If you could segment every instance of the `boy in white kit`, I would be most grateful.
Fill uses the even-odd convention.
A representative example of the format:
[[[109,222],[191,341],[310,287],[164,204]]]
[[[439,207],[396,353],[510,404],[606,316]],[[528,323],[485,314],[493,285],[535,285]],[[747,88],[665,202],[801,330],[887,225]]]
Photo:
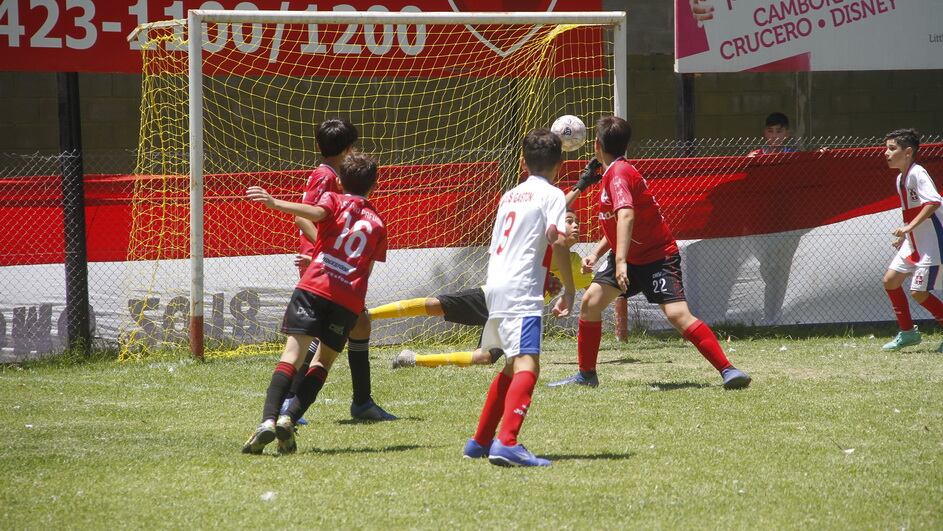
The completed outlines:
[[[913,129],[900,129],[888,133],[885,138],[886,146],[885,158],[889,167],[901,171],[896,180],[898,194],[901,201],[904,225],[896,229],[892,233],[896,238],[892,245],[898,249],[883,278],[883,283],[895,312],[900,331],[894,339],[883,346],[883,350],[898,350],[904,347],[919,344],[922,338],[911,318],[908,301],[901,286],[908,275],[913,274],[911,285],[911,296],[932,314],[935,320],[943,326],[943,302],[928,292],[943,286],[940,273],[941,255],[941,242],[943,238],[943,219],[938,211],[942,200],[932,179],[926,170],[914,161],[919,149],[919,136]],[[943,344],[936,350],[943,351]]]
[[[565,240],[566,203],[564,193],[553,184],[562,165],[561,139],[546,129],[537,129],[528,134],[523,141],[523,152],[529,175],[525,181],[503,195],[500,201],[489,250],[490,254],[487,281],[484,290],[489,316],[482,335],[481,346],[483,351],[498,347],[506,353],[506,364],[490,386],[475,435],[466,443],[463,453],[466,458],[488,458],[492,464],[504,466],[548,466],[550,461],[535,456],[516,440],[531,402],[533,391],[538,377],[542,332],[543,285],[552,253],[565,290],[552,311],[558,317],[567,316],[572,305],[575,291]],[[499,422],[502,427],[495,438]]]

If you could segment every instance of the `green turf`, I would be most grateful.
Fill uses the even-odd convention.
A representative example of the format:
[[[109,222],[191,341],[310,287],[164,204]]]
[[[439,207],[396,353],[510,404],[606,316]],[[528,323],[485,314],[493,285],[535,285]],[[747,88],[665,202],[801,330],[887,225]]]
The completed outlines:
[[[494,368],[388,369],[389,349],[372,351],[375,399],[403,419],[392,423],[353,423],[348,416],[350,386],[347,365],[341,360],[309,415],[312,425],[300,431],[298,455],[276,458],[273,443],[262,457],[241,455],[240,446],[256,424],[276,355],[202,362],[183,360],[130,363],[39,364],[3,368],[0,377],[0,528],[269,528],[448,528],[514,527],[577,528],[940,528],[943,524],[943,355],[933,352],[940,337],[900,353],[882,353],[879,347],[887,337],[838,337],[723,341],[733,362],[753,375],[755,384],[746,391],[723,391],[716,374],[691,346],[675,338],[633,337],[627,345],[605,338],[600,360],[600,387],[547,389],[544,384],[575,371],[574,340],[548,340],[539,388],[520,439],[536,453],[554,461],[550,469],[507,469],[460,458],[461,447],[473,430]]]

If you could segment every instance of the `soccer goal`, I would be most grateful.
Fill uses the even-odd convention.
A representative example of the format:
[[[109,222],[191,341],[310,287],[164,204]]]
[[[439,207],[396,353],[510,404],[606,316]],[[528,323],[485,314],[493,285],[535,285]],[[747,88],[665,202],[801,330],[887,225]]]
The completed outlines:
[[[602,114],[626,115],[626,45],[624,13],[422,13],[408,6],[399,12],[302,12],[193,10],[186,19],[142,25],[130,36],[142,45],[143,71],[140,139],[127,285],[129,318],[121,337],[123,357],[139,357],[159,348],[187,345],[194,355],[251,349],[276,340],[284,307],[299,275],[294,263],[300,236],[291,217],[258,207],[243,198],[246,187],[259,184],[282,198],[299,200],[308,175],[320,162],[313,132],[327,118],[346,118],[359,128],[358,147],[381,163],[380,182],[370,199],[384,217],[390,234],[388,261],[376,265],[370,283],[367,306],[474,287],[484,282],[490,233],[498,196],[521,178],[520,141],[529,129],[549,126],[558,115],[574,114],[591,126]],[[444,324],[438,317],[375,321],[371,340],[378,344],[475,342],[478,330]],[[592,152],[592,142],[567,156],[564,181],[573,183]],[[588,200],[579,209],[585,242],[599,236]]]

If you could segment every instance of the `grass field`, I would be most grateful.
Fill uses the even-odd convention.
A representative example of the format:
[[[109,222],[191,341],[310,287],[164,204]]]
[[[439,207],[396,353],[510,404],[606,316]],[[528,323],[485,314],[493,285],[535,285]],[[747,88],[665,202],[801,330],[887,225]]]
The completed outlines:
[[[263,456],[242,456],[239,448],[256,424],[276,356],[196,361],[49,363],[0,369],[0,528],[268,528],[482,528],[943,528],[943,355],[934,352],[939,336],[899,354],[879,351],[885,337],[847,336],[798,339],[735,339],[724,344],[733,361],[754,376],[754,385],[745,391],[723,391],[717,375],[692,347],[673,337],[633,337],[627,345],[604,339],[598,388],[547,389],[544,384],[576,370],[573,340],[548,340],[540,384],[521,439],[531,450],[554,461],[550,469],[506,469],[459,458],[463,443],[472,433],[493,368],[388,369],[389,350],[373,350],[375,399],[403,419],[388,423],[355,423],[349,419],[350,374],[341,360],[308,417],[313,423],[300,431],[298,455],[277,458],[272,444]]]

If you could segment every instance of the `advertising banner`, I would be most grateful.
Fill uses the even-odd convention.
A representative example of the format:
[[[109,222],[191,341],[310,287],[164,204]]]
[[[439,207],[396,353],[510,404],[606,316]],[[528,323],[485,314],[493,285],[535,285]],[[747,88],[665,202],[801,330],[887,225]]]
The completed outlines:
[[[938,0],[675,0],[675,72],[682,73],[760,71],[835,71],[937,69],[943,68],[943,3]]]
[[[140,49],[147,37],[146,31],[129,43],[127,36],[139,24],[171,19],[185,19],[189,9],[219,9],[307,11],[436,12],[506,11],[599,11],[601,0],[532,0],[524,1],[494,0],[474,2],[459,0],[326,0],[136,0],[114,1],[92,0],[0,0],[0,70],[107,72],[140,73],[142,68]],[[495,37],[470,26],[457,26],[455,31],[428,42],[423,25],[352,25],[323,27],[312,24],[300,30],[304,35],[282,35],[275,26],[264,30],[260,24],[215,24],[208,28],[209,41],[203,47],[208,54],[227,54],[236,51],[250,55],[258,52],[260,60],[286,62],[286,53],[289,57],[330,53],[343,55],[352,60],[360,57],[389,56],[391,61],[399,57],[421,58],[425,50],[442,45],[442,39],[453,39],[458,43],[471,42],[500,56],[532,36],[532,32],[523,31],[520,35]],[[183,28],[178,28],[179,36],[183,38]]]

